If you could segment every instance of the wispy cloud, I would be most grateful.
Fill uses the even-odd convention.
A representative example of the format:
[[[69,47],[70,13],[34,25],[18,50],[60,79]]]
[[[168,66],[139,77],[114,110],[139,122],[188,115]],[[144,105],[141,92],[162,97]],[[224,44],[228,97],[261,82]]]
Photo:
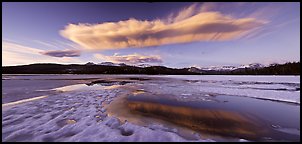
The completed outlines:
[[[52,42],[48,41],[34,40],[32,41],[44,47],[50,48],[52,49],[59,50],[63,48],[68,49],[80,49],[80,46],[79,45],[72,42],[67,42],[58,40],[50,41]]]
[[[80,51],[76,50],[54,50],[52,51],[48,51],[40,52],[41,54],[54,57],[79,57],[80,55]]]
[[[21,65],[25,64],[40,63],[84,63],[79,59],[78,58],[64,57],[60,58],[56,57],[50,57],[40,54],[44,52],[44,51],[39,49],[26,46],[16,43],[6,41],[2,41],[2,66]]]
[[[209,11],[213,5],[206,5],[202,7],[195,4],[192,5],[183,9],[179,13],[172,14],[165,19],[158,19],[150,21],[144,20],[146,21],[139,20],[132,18],[128,20],[115,22],[108,22],[97,24],[68,24],[60,33],[62,36],[80,45],[84,48],[94,50],[118,49],[132,47],[145,47],[179,43],[184,43],[198,41],[223,41],[236,39],[241,37],[266,24],[268,22],[254,18],[237,18],[227,15],[225,15],[217,11]]]
[[[118,55],[117,53],[112,56],[108,56],[100,54],[94,54],[94,57],[98,59],[102,59],[103,60],[112,62],[117,63],[135,64],[148,63],[162,63],[162,60],[160,56],[156,55],[152,55],[148,56],[135,53],[136,54],[124,55]]]
[[[52,48],[56,48],[58,47],[54,45],[47,42],[42,41],[38,40],[32,40],[35,42],[44,46]]]

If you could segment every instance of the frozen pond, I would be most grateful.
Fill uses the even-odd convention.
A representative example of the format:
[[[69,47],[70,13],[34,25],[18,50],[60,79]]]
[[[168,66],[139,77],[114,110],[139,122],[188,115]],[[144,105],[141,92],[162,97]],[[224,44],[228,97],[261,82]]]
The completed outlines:
[[[247,141],[300,141],[300,76],[189,76],[173,76],[165,75],[161,76],[139,75],[2,75],[2,141]]]

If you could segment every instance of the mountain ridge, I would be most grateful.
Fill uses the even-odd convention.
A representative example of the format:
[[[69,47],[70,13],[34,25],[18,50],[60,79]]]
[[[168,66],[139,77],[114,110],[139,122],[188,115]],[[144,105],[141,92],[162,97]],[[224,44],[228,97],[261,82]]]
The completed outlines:
[[[282,64],[278,64],[270,65],[266,67],[260,64],[250,64],[244,67],[242,66],[237,67],[231,66],[222,66],[221,69],[217,68],[209,69],[200,69],[195,67],[185,68],[171,68],[163,66],[153,66],[149,65],[133,66],[122,64],[106,63],[96,64],[89,62],[85,64],[68,64],[44,63],[38,63],[26,65],[12,66],[3,66],[2,69],[3,74],[151,74],[158,75],[156,74],[179,75],[240,75],[246,74],[253,75],[300,75],[300,62],[295,62]]]

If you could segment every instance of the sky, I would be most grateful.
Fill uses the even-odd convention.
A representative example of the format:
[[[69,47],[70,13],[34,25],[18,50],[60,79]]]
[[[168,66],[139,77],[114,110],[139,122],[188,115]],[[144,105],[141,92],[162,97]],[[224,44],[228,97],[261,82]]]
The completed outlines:
[[[281,3],[273,2],[232,2],[180,3],[156,2],[152,3],[140,2],[111,3],[107,2],[25,2],[2,2],[2,66],[22,65],[36,63],[84,64],[88,62],[99,63],[105,62],[122,63],[133,65],[147,64],[152,65],[159,65],[176,68],[189,67],[204,67],[229,65],[236,66],[253,63],[260,63],[266,65],[273,63],[282,63],[296,61],[300,61],[300,3],[296,2]]]

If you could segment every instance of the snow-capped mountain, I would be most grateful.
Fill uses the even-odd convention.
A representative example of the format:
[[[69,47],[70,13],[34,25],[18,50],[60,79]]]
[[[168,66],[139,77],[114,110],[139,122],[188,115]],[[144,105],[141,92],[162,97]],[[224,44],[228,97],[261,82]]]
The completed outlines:
[[[211,71],[232,71],[234,70],[247,68],[252,69],[265,67],[265,66],[259,63],[252,63],[250,64],[242,65],[235,67],[237,66],[224,65],[226,66],[217,66],[203,67],[193,66],[188,69],[188,71],[193,72]],[[93,63],[93,62],[89,62],[84,65],[95,65],[112,66],[131,66],[143,68],[154,66],[154,65],[143,63],[145,64],[130,65],[124,64],[126,63],[121,63],[105,62],[100,63],[96,64]]]
[[[251,69],[260,68],[265,67],[265,66],[259,63],[250,63],[252,64],[243,65],[237,66],[239,67],[233,66],[218,66],[202,67],[191,67],[188,71],[194,72],[209,71],[230,71],[238,69],[250,68]]]
[[[237,68],[251,68],[252,69],[265,67],[265,66],[259,63],[252,63],[250,64],[245,65],[241,65]]]
[[[216,70],[218,71],[225,70],[223,71],[233,70],[237,68],[233,66],[222,66],[220,67],[212,67],[212,70]]]
[[[188,69],[189,72],[202,73],[202,70],[198,68],[194,67],[192,67]]]
[[[117,64],[110,62],[101,62],[103,63],[99,63],[98,65],[111,66],[117,66]]]
[[[206,71],[214,70],[217,71],[223,71],[234,70],[238,68],[234,66],[211,66],[209,67],[202,67],[199,69]]]
[[[103,62],[96,65],[110,66],[132,66],[139,67],[143,68],[153,66],[149,64],[145,64],[133,65],[128,65],[124,63],[119,63],[107,62]],[[87,62],[86,66],[88,64]]]
[[[126,66],[126,64],[122,63],[117,64],[119,63],[107,62],[103,62],[96,65],[112,66]]]
[[[251,64],[245,65],[241,65],[237,68],[252,68],[250,69],[261,68],[265,66],[259,63],[253,63]]]

